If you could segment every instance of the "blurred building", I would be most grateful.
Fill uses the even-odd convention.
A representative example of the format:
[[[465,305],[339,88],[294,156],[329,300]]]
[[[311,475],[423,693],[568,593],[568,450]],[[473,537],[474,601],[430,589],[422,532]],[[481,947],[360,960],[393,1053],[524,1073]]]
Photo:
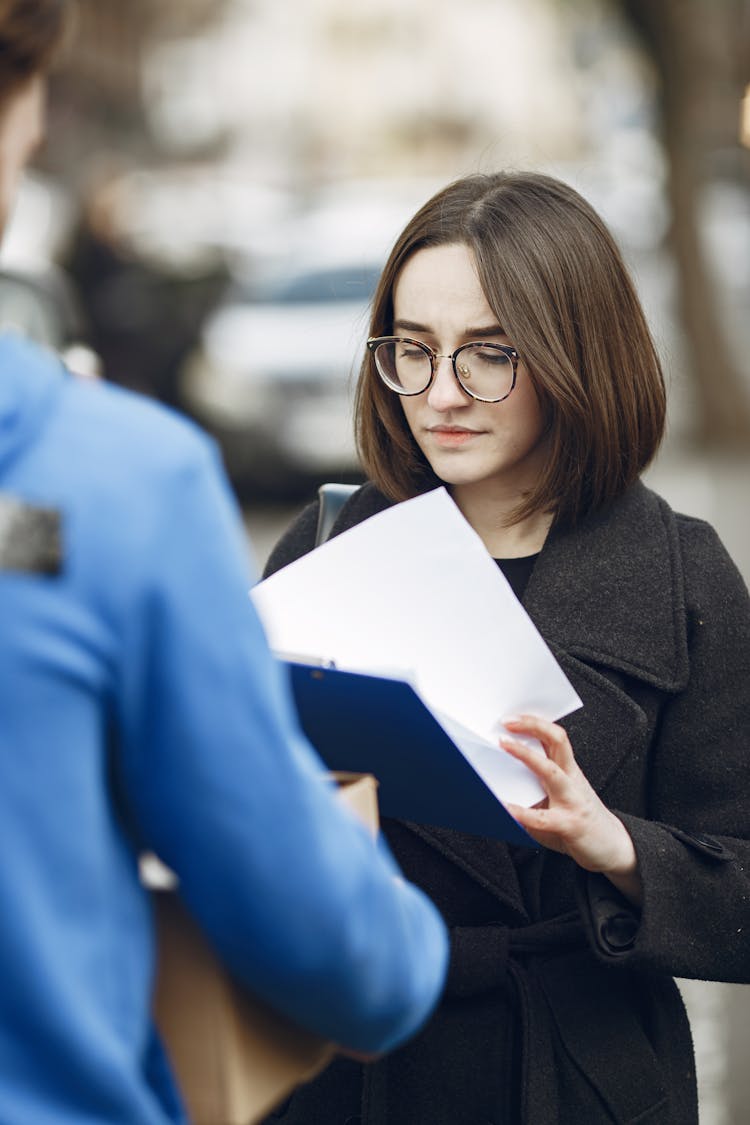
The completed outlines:
[[[581,147],[569,19],[564,6],[530,0],[521,7],[512,0],[466,0],[461,6],[414,0],[406,6],[398,0],[316,0],[281,5],[271,0],[228,0],[223,19],[198,40],[183,39],[155,48],[146,67],[147,98],[157,131],[177,151],[197,139],[206,140],[210,128],[231,135],[254,165],[298,179],[331,175],[416,174],[463,170],[468,162],[528,159],[541,151],[551,160]]]

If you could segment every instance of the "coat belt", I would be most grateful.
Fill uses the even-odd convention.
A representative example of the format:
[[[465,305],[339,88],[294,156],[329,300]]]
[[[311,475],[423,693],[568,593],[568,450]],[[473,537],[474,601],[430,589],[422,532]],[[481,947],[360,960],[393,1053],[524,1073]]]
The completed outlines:
[[[554,1125],[567,1117],[558,1100],[560,1070],[571,1068],[584,1076],[594,1091],[593,1104],[604,1104],[608,1117],[619,1125],[668,1121],[667,1094],[658,1060],[635,1012],[632,974],[598,964],[589,948],[580,915],[575,911],[517,928],[495,924],[451,928],[451,958],[445,999],[465,999],[512,983],[518,1006],[523,1063],[521,1120],[526,1125]]]
[[[504,986],[507,982],[510,961],[534,955],[556,954],[575,949],[585,949],[587,945],[582,922],[578,913],[572,912],[525,926],[511,928],[501,924],[490,924],[468,927],[456,926],[451,928],[451,956],[445,994],[448,998],[465,998]]]

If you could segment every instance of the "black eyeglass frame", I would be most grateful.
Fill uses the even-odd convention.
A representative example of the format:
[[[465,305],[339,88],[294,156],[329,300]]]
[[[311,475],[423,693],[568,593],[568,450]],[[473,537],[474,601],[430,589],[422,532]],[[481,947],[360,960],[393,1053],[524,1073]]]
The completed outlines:
[[[441,358],[450,358],[454,376],[461,389],[474,400],[492,404],[501,402],[508,398],[514,389],[516,384],[519,355],[514,347],[487,341],[469,341],[458,348],[451,354],[440,354],[422,341],[399,336],[370,337],[366,342],[367,349],[372,353],[374,365],[382,381],[388,388],[401,396],[412,397],[425,393],[434,382],[436,371],[436,361]],[[457,366],[457,359],[464,350],[477,346],[501,352],[507,356],[512,366],[512,381],[508,392],[498,398],[488,398],[477,394],[463,384]],[[386,379],[377,362],[375,353],[378,346],[389,343],[403,343],[418,347],[429,357],[431,365],[430,379],[420,391],[408,391],[394,386]]]

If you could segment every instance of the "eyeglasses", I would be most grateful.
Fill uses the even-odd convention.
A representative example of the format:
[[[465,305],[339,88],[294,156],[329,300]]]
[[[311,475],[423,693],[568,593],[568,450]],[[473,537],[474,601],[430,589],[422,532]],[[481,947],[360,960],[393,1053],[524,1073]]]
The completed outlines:
[[[470,397],[481,402],[498,403],[507,398],[515,387],[519,354],[512,347],[493,343],[469,342],[461,346],[450,355],[441,355],[422,342],[407,338],[388,336],[368,339],[367,346],[373,356],[376,368],[383,382],[398,395],[409,396],[425,393],[434,380],[437,362],[440,358],[450,358],[457,383]]]

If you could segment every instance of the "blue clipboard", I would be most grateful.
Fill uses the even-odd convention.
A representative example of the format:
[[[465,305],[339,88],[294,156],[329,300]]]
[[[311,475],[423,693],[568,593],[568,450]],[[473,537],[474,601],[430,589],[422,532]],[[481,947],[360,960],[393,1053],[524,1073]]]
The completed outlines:
[[[330,770],[370,773],[377,777],[380,814],[537,848],[537,844],[513,818],[480,777],[407,682],[299,663],[289,663],[292,687],[302,727]]]

